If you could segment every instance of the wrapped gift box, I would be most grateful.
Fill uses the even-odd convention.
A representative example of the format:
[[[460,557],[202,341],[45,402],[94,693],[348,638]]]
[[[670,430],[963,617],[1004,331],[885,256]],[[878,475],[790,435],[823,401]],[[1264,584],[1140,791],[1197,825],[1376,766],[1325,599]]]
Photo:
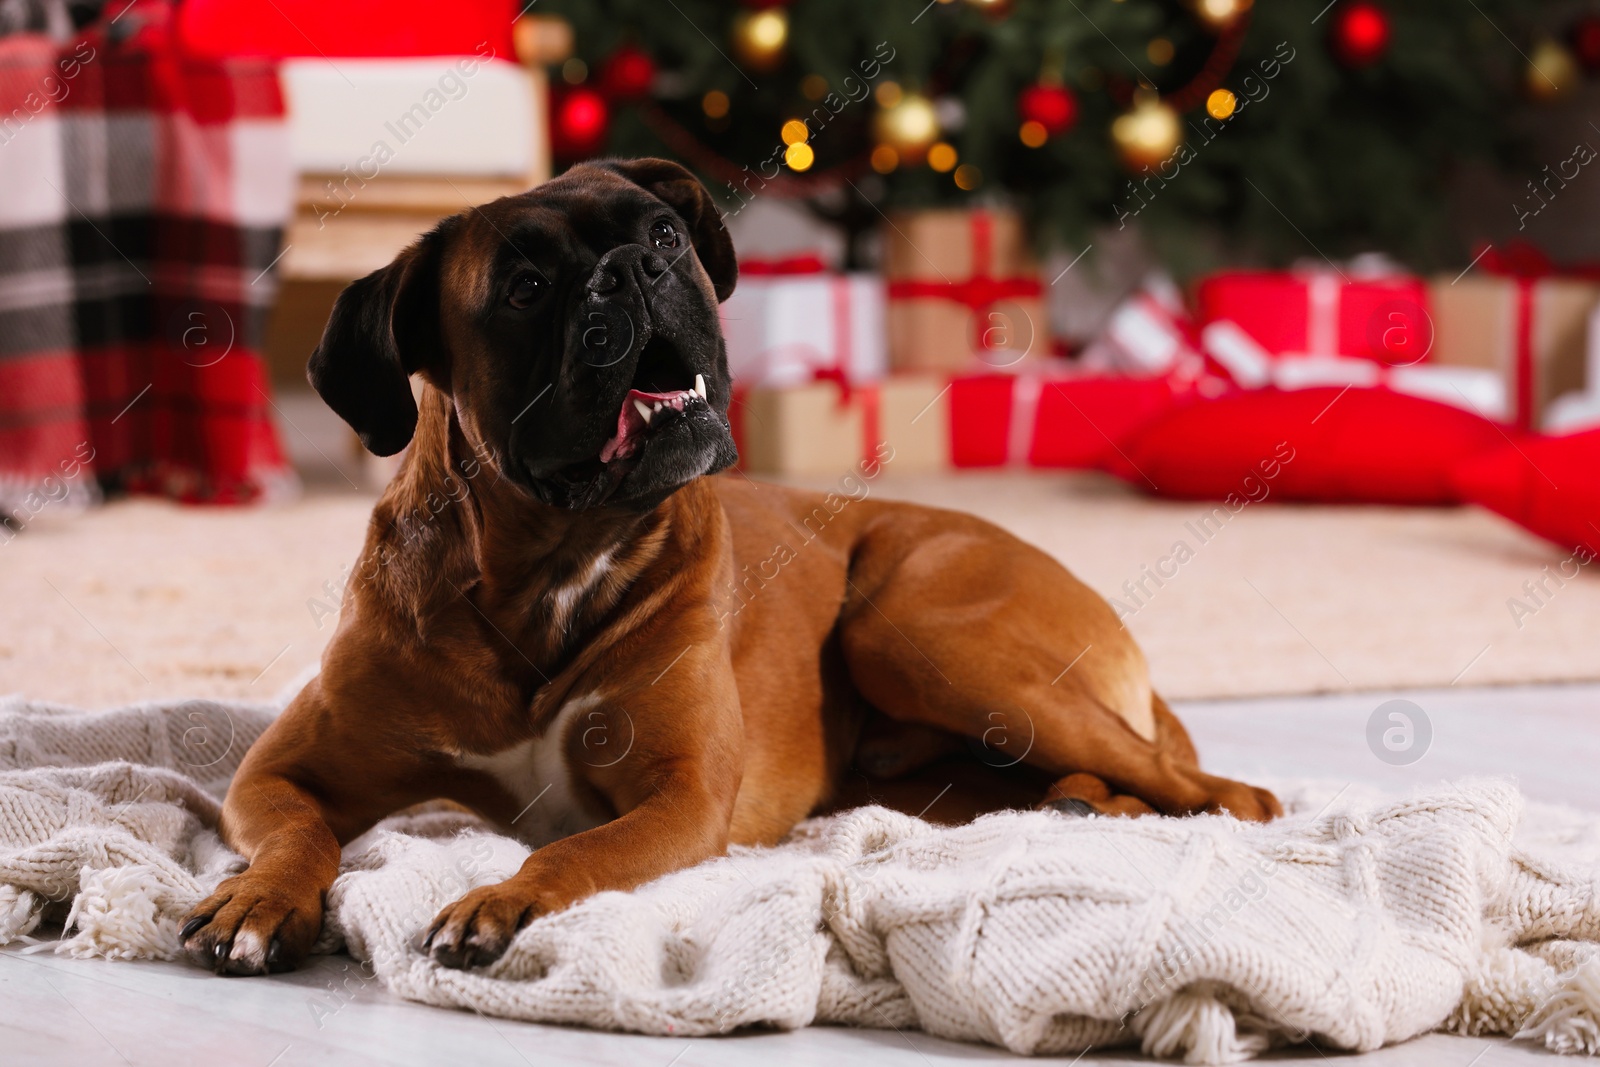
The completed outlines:
[[[1588,280],[1526,270],[1511,274],[1473,272],[1459,278],[1436,278],[1431,287],[1436,332],[1432,361],[1444,365],[1490,371],[1504,383],[1509,417],[1521,429],[1541,427],[1552,402],[1567,393],[1600,390],[1589,374],[1587,337],[1589,316],[1600,302],[1600,284]],[[1493,271],[1512,268],[1492,251],[1479,262]]]
[[[1196,289],[1197,318],[1202,326],[1229,320],[1275,358],[1291,358],[1301,355],[1354,357],[1391,365],[1414,365],[1428,359],[1433,340],[1430,322],[1429,289],[1422,279],[1402,274],[1367,275],[1320,269],[1288,272],[1227,271],[1205,278]]]
[[[1030,375],[991,375],[960,378],[951,383],[949,420],[950,462],[956,467],[987,467],[1009,465],[1077,469],[1096,469],[1133,433],[1180,402],[1181,393],[1169,379],[1089,375],[1047,378]]]
[[[738,391],[729,413],[743,469],[752,473],[804,476],[840,476],[858,469],[876,475],[877,467],[901,473],[942,469],[948,464],[948,382],[931,376],[899,376],[875,383],[847,385],[837,380],[819,380],[791,386],[756,386]]]
[[[746,386],[789,386],[811,382],[819,372],[840,374],[853,383],[881,380],[887,369],[884,281],[876,274],[827,272],[819,257],[801,256],[785,261],[742,261],[738,287],[720,309],[730,368],[735,379]]]
[[[888,313],[889,363],[896,370],[954,373],[1022,369],[1026,363],[1048,354],[1048,323],[1037,266],[1028,250],[1022,221],[1013,213],[987,210],[927,210],[896,215],[885,232],[884,272],[888,280]]]
[[[1495,372],[1479,368],[1426,362],[1410,366],[1393,366],[1358,357],[1301,355],[1291,358],[1275,358],[1229,320],[1224,320],[1208,325],[1201,333],[1201,345],[1234,385],[1247,390],[1271,387],[1286,391],[1337,386],[1388,389],[1445,403],[1501,421],[1511,418],[1505,382]]]
[[[1195,344],[1195,329],[1178,286],[1165,274],[1153,274],[1114,308],[1097,337],[1086,346],[1078,358],[1080,364],[1098,371],[1143,376],[1156,376],[1177,373],[1196,373],[1195,369],[1203,359]]]

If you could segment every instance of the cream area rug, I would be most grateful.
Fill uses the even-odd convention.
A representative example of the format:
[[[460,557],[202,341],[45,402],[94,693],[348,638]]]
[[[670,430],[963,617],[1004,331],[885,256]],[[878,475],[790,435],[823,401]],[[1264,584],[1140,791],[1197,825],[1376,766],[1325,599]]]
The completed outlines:
[[[1363,797],[1313,784],[1283,788],[1290,815],[1264,827],[1222,817],[1111,819],[1016,811],[946,829],[876,807],[807,822],[778,848],[741,850],[626,893],[606,893],[528,926],[496,964],[466,973],[436,967],[417,945],[435,911],[471,888],[511,875],[528,849],[459,811],[417,811],[393,817],[347,847],[318,950],[346,949],[398,996],[523,1020],[682,1036],[713,1035],[748,1026],[795,1028],[817,1023],[908,1028],[1038,1055],[1127,1046],[1197,1064],[1237,1063],[1269,1048],[1313,1040],[1320,1046],[1366,1051],[1431,1030],[1518,1036],[1567,1054],[1600,1052],[1600,826],[1592,815],[1525,803],[1510,783],[1480,779],[1405,798]],[[244,751],[277,712],[273,705],[199,701],[151,703],[92,713],[11,698],[0,701],[0,943],[85,957],[174,958],[185,911],[244,863],[215,836],[220,794]],[[37,939],[53,923],[65,925],[60,939]]]
[[[1157,688],[1170,701],[1313,692],[1600,681],[1592,635],[1600,630],[1600,568],[1573,577],[1566,553],[1478,510],[1251,505],[1201,540],[1210,505],[1147,499],[1105,476],[1065,473],[1017,474],[984,471],[931,475],[902,474],[891,469],[868,487],[874,498],[898,498],[975,512],[1053,554],[1098,592],[1122,605],[1127,625],[1146,653]],[[174,697],[262,700],[318,660],[337,623],[344,582],[359,553],[375,496],[344,489],[262,508],[184,508],[149,500],[121,501],[87,513],[47,510],[10,539],[0,530],[0,691],[89,707]],[[809,487],[841,491],[838,480],[817,479]]]

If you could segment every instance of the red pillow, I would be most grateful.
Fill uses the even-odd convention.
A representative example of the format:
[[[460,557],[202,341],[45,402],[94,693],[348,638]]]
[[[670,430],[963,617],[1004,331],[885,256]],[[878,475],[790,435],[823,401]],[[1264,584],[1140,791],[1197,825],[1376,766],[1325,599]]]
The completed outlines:
[[[1161,495],[1193,499],[1284,500],[1415,505],[1439,505],[1459,502],[1450,474],[1465,459],[1506,444],[1505,432],[1490,420],[1456,407],[1383,389],[1327,388],[1286,391],[1261,390],[1179,407],[1136,434],[1109,460],[1108,470],[1127,481]]]
[[[1600,556],[1600,429],[1569,436],[1527,440],[1473,459],[1456,467],[1454,481],[1461,498],[1496,512],[1567,550],[1575,552],[1582,563]]]

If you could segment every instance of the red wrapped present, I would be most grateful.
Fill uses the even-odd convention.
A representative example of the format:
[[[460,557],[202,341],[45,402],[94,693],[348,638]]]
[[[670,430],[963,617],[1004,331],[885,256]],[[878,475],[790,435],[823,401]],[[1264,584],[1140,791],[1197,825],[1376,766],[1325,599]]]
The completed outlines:
[[[213,57],[390,57],[470,55],[486,47],[501,56],[512,56],[512,22],[534,5],[510,0],[459,0],[444,6],[429,0],[340,0],[339,4],[312,0],[270,0],[265,4],[242,4],[234,0],[186,0],[179,9],[179,30],[184,47],[192,54]]]
[[[1433,282],[1432,291],[1437,337],[1432,360],[1445,365],[1489,370],[1503,382],[1512,423],[1525,431],[1540,426],[1551,403],[1568,392],[1600,391],[1600,383],[1589,380],[1587,326],[1590,314],[1600,303],[1600,267],[1558,267],[1531,245],[1513,244],[1504,249],[1486,248],[1475,261],[1482,271]]]
[[[886,232],[885,273],[888,278],[888,323],[890,364],[894,369],[951,373],[1019,369],[1029,360],[1049,354],[1047,320],[1036,266],[1029,252],[1022,223],[1015,214],[985,210],[929,210],[896,215]]]
[[[1289,272],[1227,271],[1203,279],[1196,291],[1197,317],[1202,326],[1229,320],[1275,358],[1291,358],[1302,355],[1355,357],[1390,365],[1414,365],[1427,359],[1433,341],[1428,288],[1420,278],[1398,273],[1369,274],[1322,268]]]
[[[1049,468],[1090,469],[1101,467],[1129,436],[1182,401],[1185,392],[1168,379],[1107,376],[1046,378],[1030,375],[989,375],[958,378],[951,383],[949,408],[950,460],[955,467],[990,467],[1015,464]]]

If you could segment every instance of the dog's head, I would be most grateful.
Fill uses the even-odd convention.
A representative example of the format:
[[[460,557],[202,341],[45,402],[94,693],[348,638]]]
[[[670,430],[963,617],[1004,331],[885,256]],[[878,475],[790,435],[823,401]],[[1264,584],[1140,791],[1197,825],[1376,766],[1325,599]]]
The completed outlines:
[[[392,455],[410,442],[419,417],[408,379],[416,373],[450,396],[467,443],[498,465],[503,476],[546,504],[575,509],[606,505],[648,510],[691,479],[728,467],[737,457],[726,417],[731,384],[716,306],[734,289],[738,271],[730,239],[706,190],[685,168],[666,160],[644,159],[581,165],[525,194],[504,198],[446,219],[382,269],[348,286],[339,297],[307,371],[312,385],[375,454]]]

